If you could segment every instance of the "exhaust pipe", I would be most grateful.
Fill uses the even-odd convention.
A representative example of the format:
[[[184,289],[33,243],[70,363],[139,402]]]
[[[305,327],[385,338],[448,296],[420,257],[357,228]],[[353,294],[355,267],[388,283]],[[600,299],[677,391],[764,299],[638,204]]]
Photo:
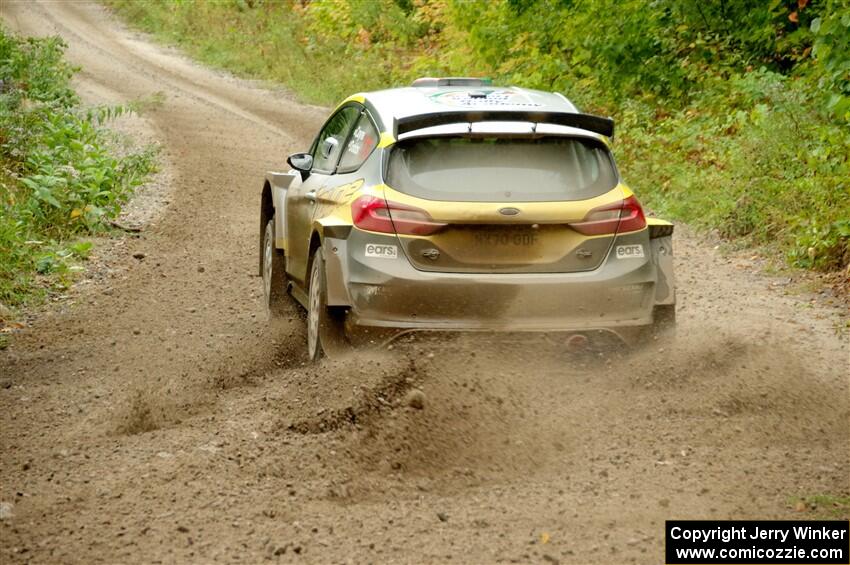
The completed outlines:
[[[568,337],[566,341],[566,346],[569,352],[579,352],[587,350],[589,345],[589,341],[587,337],[583,334],[573,334]]]

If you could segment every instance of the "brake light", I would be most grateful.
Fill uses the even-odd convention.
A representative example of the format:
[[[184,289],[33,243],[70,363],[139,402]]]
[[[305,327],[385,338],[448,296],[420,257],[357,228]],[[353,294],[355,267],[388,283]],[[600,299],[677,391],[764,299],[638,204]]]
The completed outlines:
[[[351,206],[353,223],[358,228],[363,230],[384,233],[395,233],[409,235],[430,235],[445,227],[444,223],[435,222],[427,212],[418,208],[388,201],[382,198],[368,195],[356,199]]]
[[[636,197],[632,195],[622,201],[599,207],[590,211],[583,220],[569,224],[573,229],[585,235],[597,235],[621,233],[642,230],[646,225],[646,219],[642,208]]]

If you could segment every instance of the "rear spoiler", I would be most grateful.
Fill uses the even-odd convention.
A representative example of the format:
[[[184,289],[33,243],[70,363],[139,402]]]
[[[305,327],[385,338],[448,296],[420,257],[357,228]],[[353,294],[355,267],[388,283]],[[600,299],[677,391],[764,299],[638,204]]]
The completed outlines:
[[[399,135],[424,128],[467,122],[504,121],[524,121],[538,123],[547,123],[584,129],[612,139],[614,134],[614,121],[610,118],[581,113],[534,111],[478,110],[463,110],[410,116],[394,119],[394,136],[397,140]]]

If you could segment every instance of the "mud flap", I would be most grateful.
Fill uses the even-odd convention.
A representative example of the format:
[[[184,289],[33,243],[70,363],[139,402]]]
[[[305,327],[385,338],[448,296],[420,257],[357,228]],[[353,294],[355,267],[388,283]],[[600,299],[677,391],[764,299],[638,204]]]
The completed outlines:
[[[675,282],[673,268],[673,247],[672,236],[666,236],[655,238],[650,240],[650,246],[653,261],[657,268],[657,278],[655,300],[655,305],[668,305],[675,304]]]
[[[285,173],[273,172],[269,172],[266,176],[266,180],[269,184],[271,188],[271,194],[275,211],[275,231],[276,237],[275,246],[279,249],[286,251],[286,245],[287,237],[285,221],[286,217],[286,193],[288,189],[292,187],[293,183],[300,183],[300,174],[292,172]]]
[[[347,240],[328,237],[325,237],[323,241],[323,248],[325,260],[325,267],[327,283],[327,306],[351,306],[352,304],[350,296],[347,289],[344,273],[347,272],[345,263],[347,256]]]

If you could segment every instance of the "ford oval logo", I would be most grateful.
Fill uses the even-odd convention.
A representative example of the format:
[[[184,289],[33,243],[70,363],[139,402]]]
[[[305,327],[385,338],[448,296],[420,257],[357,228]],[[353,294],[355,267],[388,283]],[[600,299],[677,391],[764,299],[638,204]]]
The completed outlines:
[[[519,214],[520,210],[516,208],[510,207],[507,207],[499,209],[499,213],[503,215],[510,216],[514,216]]]

